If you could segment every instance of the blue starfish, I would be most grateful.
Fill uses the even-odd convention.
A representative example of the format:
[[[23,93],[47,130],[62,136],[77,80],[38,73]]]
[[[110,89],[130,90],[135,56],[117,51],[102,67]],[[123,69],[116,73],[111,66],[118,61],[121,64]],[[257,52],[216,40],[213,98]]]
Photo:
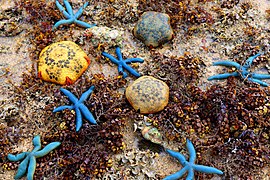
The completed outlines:
[[[196,156],[196,152],[194,147],[191,141],[187,139],[186,146],[189,152],[190,156],[189,161],[186,161],[185,157],[181,153],[177,152],[167,149],[165,150],[173,157],[174,157],[182,164],[183,168],[177,172],[164,178],[163,180],[176,180],[180,178],[188,171],[188,176],[187,174],[186,180],[192,180],[194,177],[194,171],[197,171],[205,173],[216,174],[222,175],[223,173],[223,172],[215,168],[207,166],[195,164]]]
[[[68,105],[60,106],[54,109],[53,112],[57,112],[61,111],[65,109],[75,110],[76,116],[76,131],[79,131],[82,125],[82,113],[86,119],[91,123],[93,124],[97,124],[97,123],[92,114],[89,110],[83,103],[89,96],[92,92],[94,90],[94,86],[91,86],[87,91],[83,93],[79,100],[78,99],[76,96],[69,91],[63,88],[60,88],[60,89],[69,99],[74,105]]]
[[[256,57],[260,56],[260,54],[257,54],[248,58],[243,66],[236,62],[230,61],[226,61],[214,62],[213,65],[215,66],[219,65],[224,66],[231,66],[236,68],[238,70],[235,72],[231,73],[227,73],[215,75],[208,78],[208,80],[220,79],[224,79],[229,77],[232,76],[237,77],[239,76],[250,81],[254,82],[266,87],[269,85],[265,82],[261,81],[263,79],[270,79],[270,75],[268,74],[259,74],[253,73],[248,70],[250,67],[253,61]]]
[[[141,64],[144,60],[140,58],[130,58],[123,60],[121,52],[120,47],[116,47],[116,54],[118,58],[119,59],[117,59],[111,55],[105,52],[102,52],[102,55],[110,59],[113,63],[118,65],[118,71],[121,75],[122,73],[124,78],[125,78],[127,77],[127,73],[122,70],[125,69],[129,72],[136,77],[140,77],[140,74],[134,70],[134,69],[127,65],[128,64],[135,62],[140,62]]]
[[[36,166],[36,158],[38,158],[42,157],[46,155],[51,151],[58,147],[61,143],[59,142],[53,142],[47,145],[41,150],[41,145],[40,136],[38,135],[34,137],[32,141],[34,146],[34,150],[33,148],[32,152],[24,152],[16,155],[10,154],[8,154],[7,158],[11,161],[19,161],[23,159],[24,159],[20,164],[18,168],[18,171],[14,178],[15,179],[19,179],[22,177],[23,177],[27,170],[28,168],[27,176],[27,180],[32,180],[33,178]]]
[[[64,0],[64,5],[65,3],[66,11],[65,8],[57,1],[59,0],[56,0],[56,5],[58,8],[63,14],[67,19],[63,19],[59,21],[53,26],[52,30],[54,30],[58,27],[63,24],[70,24],[74,23],[86,28],[90,28],[94,26],[95,26],[95,24],[91,25],[85,22],[78,20],[78,18],[82,15],[83,11],[86,7],[88,4],[88,2],[87,2],[74,14],[72,8],[70,4],[67,0]]]

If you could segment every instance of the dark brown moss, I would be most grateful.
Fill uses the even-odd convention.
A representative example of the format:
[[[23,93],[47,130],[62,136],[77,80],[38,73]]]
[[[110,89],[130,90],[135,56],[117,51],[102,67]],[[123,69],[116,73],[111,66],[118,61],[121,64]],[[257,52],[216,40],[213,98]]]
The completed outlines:
[[[171,17],[171,23],[173,28],[176,28],[176,26],[184,22],[190,25],[206,23],[212,24],[214,22],[211,14],[205,10],[202,6],[202,4],[206,2],[190,3],[192,2],[188,0],[180,1],[160,1],[160,3],[156,3],[155,1],[149,1],[141,0],[140,2],[139,0],[139,5],[138,10],[142,13],[146,11],[154,11],[166,13]]]
[[[154,124],[165,132],[166,137],[171,140],[182,142],[185,136],[193,140],[194,145],[202,146],[204,148],[196,148],[198,153],[204,154],[209,145],[215,149],[210,153],[219,156],[220,160],[216,160],[215,164],[221,164],[223,158],[230,157],[237,160],[231,163],[244,167],[238,177],[244,177],[249,173],[251,169],[257,168],[257,171],[269,163],[269,145],[266,141],[267,136],[265,135],[269,133],[269,104],[269,92],[257,86],[245,87],[236,85],[234,78],[229,78],[227,85],[212,85],[207,91],[203,91],[195,86],[189,86],[180,90],[176,90],[171,93],[172,97],[175,101],[170,101],[167,107],[159,114],[153,116]],[[231,169],[229,173],[225,170],[225,174],[236,173],[236,170]],[[200,161],[205,161],[206,157],[202,157]],[[225,169],[220,165],[219,169]]]
[[[103,175],[102,174],[110,169],[112,161],[111,155],[120,151],[125,147],[121,130],[125,125],[125,101],[123,98],[123,94],[118,93],[117,89],[125,85],[125,80],[117,78],[116,79],[106,80],[103,75],[95,75],[91,80],[87,78],[77,82],[68,89],[78,96],[93,84],[95,89],[91,96],[90,100],[86,101],[85,103],[96,119],[98,125],[92,125],[85,121],[83,122],[83,126],[79,132],[75,133],[75,116],[69,109],[53,115],[56,124],[50,131],[47,131],[43,141],[58,141],[62,142],[61,146],[55,150],[55,155],[57,156],[57,160],[48,161],[41,158],[42,166],[49,167],[49,163],[57,162],[54,168],[58,175],[61,175],[61,179],[70,178],[77,174],[76,177],[81,179],[90,178]],[[49,170],[45,172],[42,167],[38,166],[35,175],[37,177],[52,177],[54,172]],[[58,90],[55,94],[55,106],[66,104],[69,103],[66,99]]]

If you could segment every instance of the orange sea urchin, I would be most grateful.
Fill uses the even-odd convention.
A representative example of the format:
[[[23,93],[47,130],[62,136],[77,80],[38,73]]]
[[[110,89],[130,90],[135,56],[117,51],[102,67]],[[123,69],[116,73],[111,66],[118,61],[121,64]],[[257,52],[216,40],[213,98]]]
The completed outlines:
[[[51,82],[63,85],[69,85],[74,83],[82,74],[88,67],[90,63],[90,60],[87,55],[78,45],[73,42],[69,41],[63,41],[54,43],[44,48],[41,52],[39,57],[38,66],[38,77],[45,81]]]

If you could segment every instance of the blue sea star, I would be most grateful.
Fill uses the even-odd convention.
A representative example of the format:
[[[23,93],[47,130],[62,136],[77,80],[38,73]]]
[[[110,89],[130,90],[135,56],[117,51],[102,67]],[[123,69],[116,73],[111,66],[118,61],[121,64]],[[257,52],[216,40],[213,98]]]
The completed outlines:
[[[78,99],[74,94],[67,90],[63,88],[60,88],[60,89],[69,99],[74,105],[68,105],[60,106],[54,109],[53,112],[57,112],[61,111],[65,109],[75,110],[76,116],[76,131],[79,131],[82,125],[82,113],[86,119],[91,123],[93,124],[97,124],[97,123],[91,112],[89,110],[83,103],[89,96],[92,92],[94,90],[94,86],[91,86],[87,91],[83,93],[79,100]]]
[[[129,72],[136,77],[140,77],[140,74],[134,70],[134,69],[127,65],[128,64],[135,62],[140,62],[140,63],[144,62],[144,60],[140,58],[130,58],[123,60],[121,52],[120,47],[116,47],[116,54],[118,58],[119,59],[117,59],[111,55],[105,52],[102,52],[102,55],[110,59],[113,63],[118,65],[118,71],[121,75],[122,73],[124,78],[128,77],[127,76],[127,73],[122,70],[125,69]]]
[[[163,180],[176,180],[180,178],[187,172],[188,172],[188,174],[186,178],[186,180],[192,180],[194,177],[194,171],[197,171],[205,173],[216,174],[222,175],[223,173],[222,171],[213,167],[206,166],[202,165],[199,165],[195,164],[196,156],[196,152],[194,147],[191,141],[187,139],[186,146],[189,152],[190,156],[189,161],[186,160],[184,156],[181,153],[177,152],[167,149],[165,150],[173,157],[174,157],[182,164],[183,168],[177,172],[164,178]]]
[[[64,2],[66,9],[60,4],[58,0],[56,0],[56,5],[58,8],[63,14],[67,19],[63,19],[59,21],[53,26],[52,30],[54,30],[58,27],[63,24],[70,24],[74,23],[86,28],[90,28],[94,26],[95,26],[95,24],[91,25],[85,22],[78,20],[78,18],[82,15],[83,11],[86,7],[88,4],[88,2],[86,2],[74,15],[72,8],[70,4],[67,0],[64,0]]]
[[[259,74],[253,73],[248,70],[250,67],[253,61],[256,57],[260,56],[260,54],[257,54],[248,58],[243,66],[236,62],[230,61],[226,61],[214,62],[213,65],[215,66],[219,65],[224,66],[231,66],[236,68],[237,70],[236,72],[220,74],[209,77],[208,80],[220,79],[224,79],[229,77],[232,76],[237,77],[239,76],[243,78],[244,79],[248,79],[248,80],[259,84],[266,87],[269,85],[265,82],[261,81],[261,79],[270,79],[270,75],[266,74]]]
[[[28,168],[27,176],[27,180],[32,180],[33,178],[36,166],[36,158],[38,158],[42,157],[46,155],[53,150],[58,147],[61,143],[59,142],[53,142],[47,145],[41,150],[41,145],[40,136],[38,135],[34,137],[32,141],[34,146],[34,149],[30,152],[24,152],[16,155],[10,154],[8,154],[7,158],[11,161],[19,161],[23,159],[24,159],[20,164],[18,168],[18,171],[14,178],[15,179],[19,179],[22,177],[23,177],[27,170]]]

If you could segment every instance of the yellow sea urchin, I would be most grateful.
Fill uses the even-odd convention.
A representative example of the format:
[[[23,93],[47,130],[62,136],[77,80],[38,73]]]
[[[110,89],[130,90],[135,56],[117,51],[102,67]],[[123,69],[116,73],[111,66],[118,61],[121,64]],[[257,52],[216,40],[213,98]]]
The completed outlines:
[[[69,41],[63,41],[54,43],[44,48],[41,52],[39,57],[38,66],[38,77],[45,81],[51,82],[63,85],[69,85],[75,82],[82,74],[88,67],[90,63],[90,60],[87,55],[78,45],[73,42]]]
[[[160,111],[164,109],[164,107],[168,104],[169,96],[169,88],[166,83],[162,81],[151,76],[142,76],[136,80],[131,84],[127,87],[125,94],[127,99],[135,110],[139,111],[142,114],[146,114],[155,113]]]

